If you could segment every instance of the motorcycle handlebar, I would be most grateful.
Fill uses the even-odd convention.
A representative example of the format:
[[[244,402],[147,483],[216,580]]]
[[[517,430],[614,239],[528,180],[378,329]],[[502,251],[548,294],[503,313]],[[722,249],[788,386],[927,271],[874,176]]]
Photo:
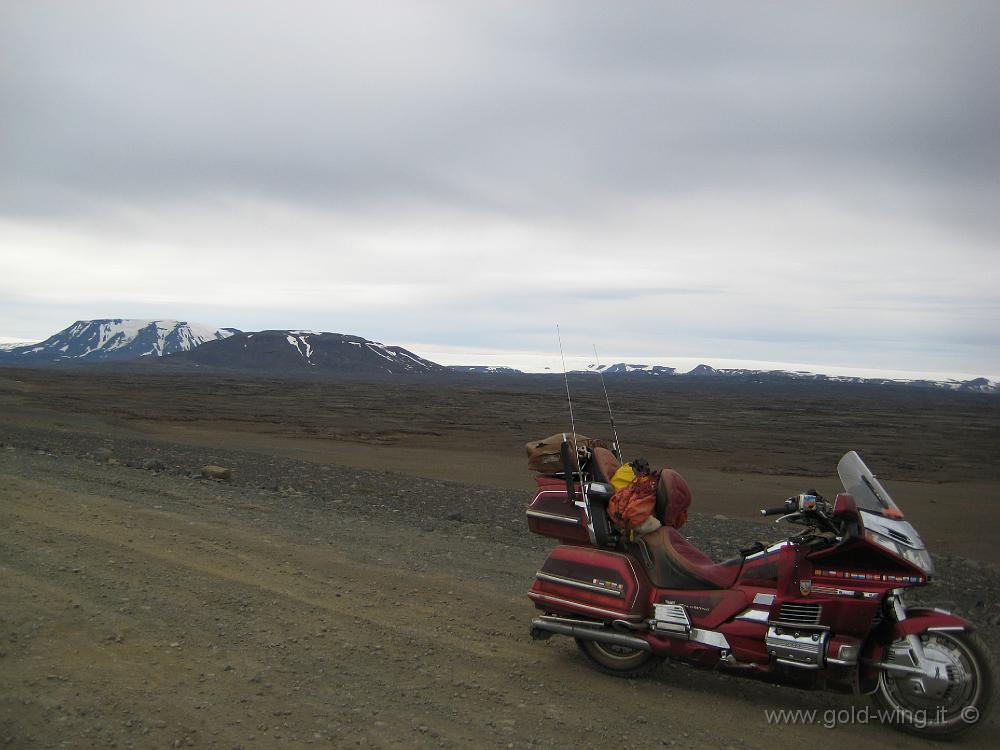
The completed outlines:
[[[784,514],[788,512],[784,506],[779,507],[767,509],[760,509],[760,515],[765,516],[780,514]]]
[[[760,510],[760,514],[763,516],[782,514],[787,514],[797,510],[797,503],[795,498],[790,498],[783,503],[783,505],[773,508]]]

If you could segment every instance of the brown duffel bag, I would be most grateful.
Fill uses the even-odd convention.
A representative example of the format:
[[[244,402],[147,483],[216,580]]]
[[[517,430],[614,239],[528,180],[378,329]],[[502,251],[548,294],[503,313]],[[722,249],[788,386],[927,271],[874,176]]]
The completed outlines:
[[[557,473],[563,471],[563,464],[561,454],[561,446],[564,440],[568,440],[572,446],[573,438],[572,433],[558,433],[544,439],[528,442],[526,448],[529,469],[536,472],[550,474]],[[588,458],[592,450],[596,447],[610,447],[603,441],[577,434],[576,438],[578,462],[582,463]]]

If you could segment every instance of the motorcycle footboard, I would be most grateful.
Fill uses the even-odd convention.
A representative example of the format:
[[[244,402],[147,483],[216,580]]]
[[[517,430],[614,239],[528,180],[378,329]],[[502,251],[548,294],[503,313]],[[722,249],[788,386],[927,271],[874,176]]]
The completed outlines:
[[[544,612],[606,621],[618,619],[638,622],[646,617],[650,592],[650,584],[645,573],[631,557],[620,553],[562,544],[552,551],[536,574],[535,580],[528,594],[538,609]]]

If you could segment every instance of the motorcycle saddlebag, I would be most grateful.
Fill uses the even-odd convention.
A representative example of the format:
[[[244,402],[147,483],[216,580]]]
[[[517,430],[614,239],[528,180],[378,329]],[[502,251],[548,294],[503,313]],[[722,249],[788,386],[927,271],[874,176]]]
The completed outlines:
[[[551,552],[540,569],[528,594],[539,610],[550,613],[604,620],[622,619],[632,621],[642,620],[647,614],[651,585],[645,573],[631,557],[622,553],[577,546],[560,545]]]

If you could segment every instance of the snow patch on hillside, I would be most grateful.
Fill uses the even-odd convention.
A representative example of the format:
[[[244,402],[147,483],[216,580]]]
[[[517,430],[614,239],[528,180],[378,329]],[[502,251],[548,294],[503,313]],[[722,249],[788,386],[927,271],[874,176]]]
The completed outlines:
[[[33,344],[8,346],[3,349],[5,361],[44,362],[79,359],[115,359],[124,360],[190,350],[208,341],[227,338],[234,333],[235,329],[218,328],[186,321],[131,319],[99,319],[78,321],[43,341]]]

